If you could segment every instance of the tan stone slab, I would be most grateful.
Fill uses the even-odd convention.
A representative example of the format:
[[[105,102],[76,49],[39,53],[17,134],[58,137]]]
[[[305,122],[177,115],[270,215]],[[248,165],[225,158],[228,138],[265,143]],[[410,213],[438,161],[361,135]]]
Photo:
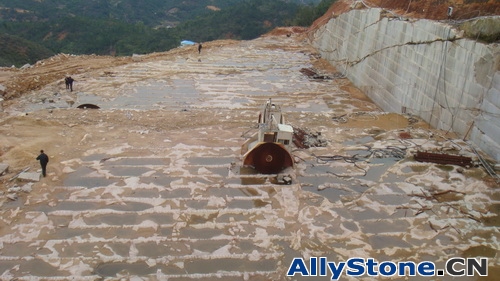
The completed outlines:
[[[40,173],[30,172],[26,172],[19,174],[18,179],[20,180],[29,181],[33,181],[37,182],[40,181]]]
[[[0,175],[2,175],[6,172],[8,171],[9,165],[4,163],[0,163]]]

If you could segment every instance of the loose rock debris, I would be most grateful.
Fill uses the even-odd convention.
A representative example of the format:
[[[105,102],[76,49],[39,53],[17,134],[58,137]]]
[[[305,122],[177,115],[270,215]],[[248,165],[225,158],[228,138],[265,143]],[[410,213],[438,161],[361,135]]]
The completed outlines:
[[[345,74],[338,72],[333,73],[331,76],[327,75],[322,75],[317,73],[317,70],[316,70],[312,68],[303,68],[299,71],[303,74],[307,76],[311,79],[316,80],[322,80],[341,79],[346,78]]]
[[[298,148],[302,148],[302,149],[306,148],[317,147],[323,147],[327,146],[328,143],[326,139],[322,136],[321,132],[311,132],[308,130],[303,129],[294,127],[293,142]]]
[[[330,77],[325,75],[321,75],[319,74],[314,70],[310,68],[303,68],[299,71],[302,73],[312,79],[323,80],[333,79]]]

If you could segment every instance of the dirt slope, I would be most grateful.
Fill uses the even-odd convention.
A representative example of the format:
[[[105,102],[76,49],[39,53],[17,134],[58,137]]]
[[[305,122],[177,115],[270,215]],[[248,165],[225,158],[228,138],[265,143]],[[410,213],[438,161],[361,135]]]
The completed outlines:
[[[354,8],[358,9],[369,8],[382,8],[390,10],[401,16],[411,18],[422,18],[436,20],[463,20],[483,16],[500,15],[500,1],[494,0],[366,0],[360,1],[340,0],[333,4],[326,14],[317,20],[311,27],[316,28],[326,23],[331,17],[342,13]],[[453,8],[451,17],[448,17],[448,10],[449,6]]]

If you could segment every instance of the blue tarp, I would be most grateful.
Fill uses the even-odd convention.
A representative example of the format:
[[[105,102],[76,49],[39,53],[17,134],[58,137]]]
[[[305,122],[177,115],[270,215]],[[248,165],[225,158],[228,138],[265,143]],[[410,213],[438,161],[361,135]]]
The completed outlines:
[[[181,40],[181,46],[193,45],[197,44],[195,42],[187,40],[183,40],[182,42]]]

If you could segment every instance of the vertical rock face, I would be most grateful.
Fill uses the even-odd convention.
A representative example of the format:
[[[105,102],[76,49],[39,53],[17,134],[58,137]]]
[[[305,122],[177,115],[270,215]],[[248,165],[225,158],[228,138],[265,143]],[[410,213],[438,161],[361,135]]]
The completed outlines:
[[[329,20],[328,23],[317,29],[313,35],[313,44],[323,57],[340,69],[344,69],[349,79],[386,111],[411,113],[417,115],[439,129],[450,130],[471,141],[499,161],[500,157],[500,88],[499,56],[500,50],[498,44],[488,44],[469,39],[463,37],[463,32],[443,23],[425,19],[409,20],[387,15],[382,9],[375,8],[349,11]]]

